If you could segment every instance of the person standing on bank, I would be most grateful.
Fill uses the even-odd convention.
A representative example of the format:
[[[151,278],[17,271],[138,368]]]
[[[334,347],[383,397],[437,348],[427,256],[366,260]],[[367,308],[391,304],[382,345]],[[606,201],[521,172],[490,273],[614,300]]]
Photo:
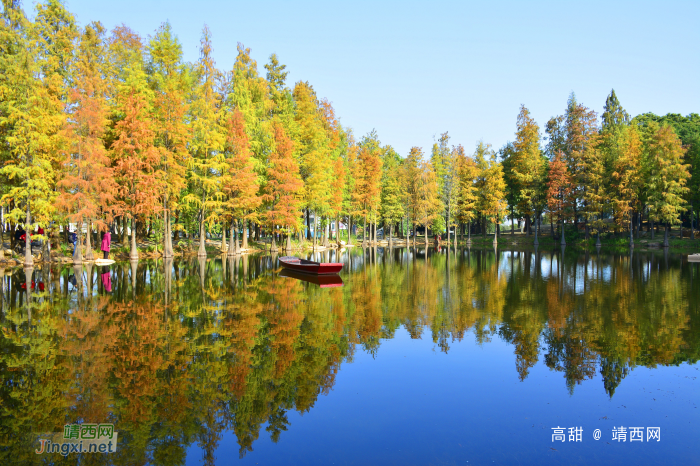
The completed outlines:
[[[75,256],[75,253],[77,245],[77,233],[72,231],[70,231],[68,236],[69,240],[69,243],[73,245],[73,256]]]
[[[101,250],[103,251],[104,255],[104,259],[108,259],[109,258],[109,254],[111,243],[111,235],[109,230],[107,230],[103,233],[101,245]]]

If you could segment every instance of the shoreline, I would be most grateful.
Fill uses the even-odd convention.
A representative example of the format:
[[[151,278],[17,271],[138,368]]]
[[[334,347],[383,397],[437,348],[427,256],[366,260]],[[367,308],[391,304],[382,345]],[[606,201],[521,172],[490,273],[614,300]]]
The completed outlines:
[[[257,242],[251,241],[248,248],[244,249],[233,257],[263,253],[268,254],[272,253],[281,255],[298,253],[318,252],[366,247],[389,247],[389,239],[365,243],[360,239],[355,238],[352,244],[334,243],[328,246],[314,246],[310,243],[294,244],[292,249],[288,250],[278,247],[276,251],[271,251],[267,241]],[[690,255],[700,253],[700,238],[669,238],[670,247],[662,247],[663,236],[654,239],[643,237],[635,240],[633,251],[640,252],[667,251],[674,254]],[[496,244],[496,249],[518,250],[549,249],[561,247],[559,240],[547,235],[538,236],[539,245],[535,246],[534,235],[528,236],[523,233],[513,235],[509,232],[500,235]],[[573,238],[566,243],[565,247],[569,250],[584,252],[626,253],[630,251],[629,237],[601,238],[601,248],[596,247],[594,236],[588,240]],[[428,237],[428,243],[421,235],[414,241],[403,238],[392,239],[391,248],[418,247],[432,247],[453,248],[455,244],[453,237],[449,244],[445,241],[437,242],[435,237]],[[494,248],[494,234],[485,236],[473,235],[470,241],[458,237],[456,244],[458,248],[474,247],[479,249]],[[73,264],[72,257],[57,253],[52,253],[52,261],[43,262],[39,253],[35,257],[35,267],[47,264],[78,265],[96,265],[94,260]],[[151,249],[154,243],[141,243],[138,260],[154,260],[163,259],[161,251]],[[226,251],[221,249],[221,241],[210,240],[206,242],[207,254],[206,259],[226,256]],[[5,258],[0,261],[0,269],[22,267],[22,256],[15,253],[9,259],[6,255],[10,248],[5,248]],[[180,248],[176,249],[173,258],[197,257],[197,252],[193,247],[198,243],[193,242],[190,249]],[[116,262],[130,261],[129,253],[119,248],[109,257]],[[101,252],[93,249],[96,256]]]

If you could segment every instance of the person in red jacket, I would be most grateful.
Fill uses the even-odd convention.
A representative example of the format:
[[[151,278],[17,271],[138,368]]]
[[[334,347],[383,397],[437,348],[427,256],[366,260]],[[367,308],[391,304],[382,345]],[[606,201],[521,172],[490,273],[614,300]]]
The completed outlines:
[[[102,267],[101,276],[101,280],[104,288],[106,292],[111,293],[112,291],[112,285],[110,271],[109,267]]]
[[[101,250],[103,251],[104,255],[104,259],[108,259],[109,257],[110,248],[111,244],[111,235],[109,230],[107,230],[103,233],[101,245]]]

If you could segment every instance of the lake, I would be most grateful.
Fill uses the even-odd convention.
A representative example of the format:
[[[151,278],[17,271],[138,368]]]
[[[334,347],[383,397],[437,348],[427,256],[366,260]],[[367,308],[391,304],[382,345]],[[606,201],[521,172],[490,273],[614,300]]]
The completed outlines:
[[[323,285],[282,273],[276,256],[269,255],[113,264],[108,267],[43,266],[26,275],[21,269],[5,270],[2,275],[0,333],[0,464],[232,465],[515,465],[700,464],[700,370],[700,265],[664,251],[636,251],[626,254],[555,249],[530,251],[419,248],[359,248],[304,255],[308,258],[345,263],[338,282]],[[111,424],[119,436],[114,453],[37,453],[39,433],[68,432],[66,425]]]

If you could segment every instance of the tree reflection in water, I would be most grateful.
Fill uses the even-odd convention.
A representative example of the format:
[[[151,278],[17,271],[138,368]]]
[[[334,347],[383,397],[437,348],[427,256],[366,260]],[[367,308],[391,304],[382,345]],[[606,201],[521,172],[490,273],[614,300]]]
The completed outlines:
[[[1,346],[0,464],[35,462],[32,432],[61,432],[64,424],[79,422],[113,422],[120,433],[118,452],[110,459],[116,464],[184,464],[187,446],[197,444],[203,449],[205,463],[214,464],[214,453],[225,429],[235,432],[242,456],[251,451],[263,425],[275,443],[289,427],[287,411],[308,412],[321,394],[328,394],[342,363],[351,360],[358,349],[377,355],[383,342],[403,326],[413,338],[430,338],[442,352],[471,334],[480,346],[497,337],[513,345],[518,378],[522,381],[539,360],[563,374],[567,390],[600,372],[609,397],[637,364],[649,367],[698,361],[700,327],[697,266],[663,255],[636,253],[628,255],[579,254],[565,251],[503,251],[444,248],[439,251],[420,247],[404,249],[356,249],[338,258],[346,263],[343,287],[321,288],[315,284],[280,275],[276,260],[269,256],[115,264],[109,268],[91,266],[0,271]],[[72,461],[54,454],[56,464]]]

